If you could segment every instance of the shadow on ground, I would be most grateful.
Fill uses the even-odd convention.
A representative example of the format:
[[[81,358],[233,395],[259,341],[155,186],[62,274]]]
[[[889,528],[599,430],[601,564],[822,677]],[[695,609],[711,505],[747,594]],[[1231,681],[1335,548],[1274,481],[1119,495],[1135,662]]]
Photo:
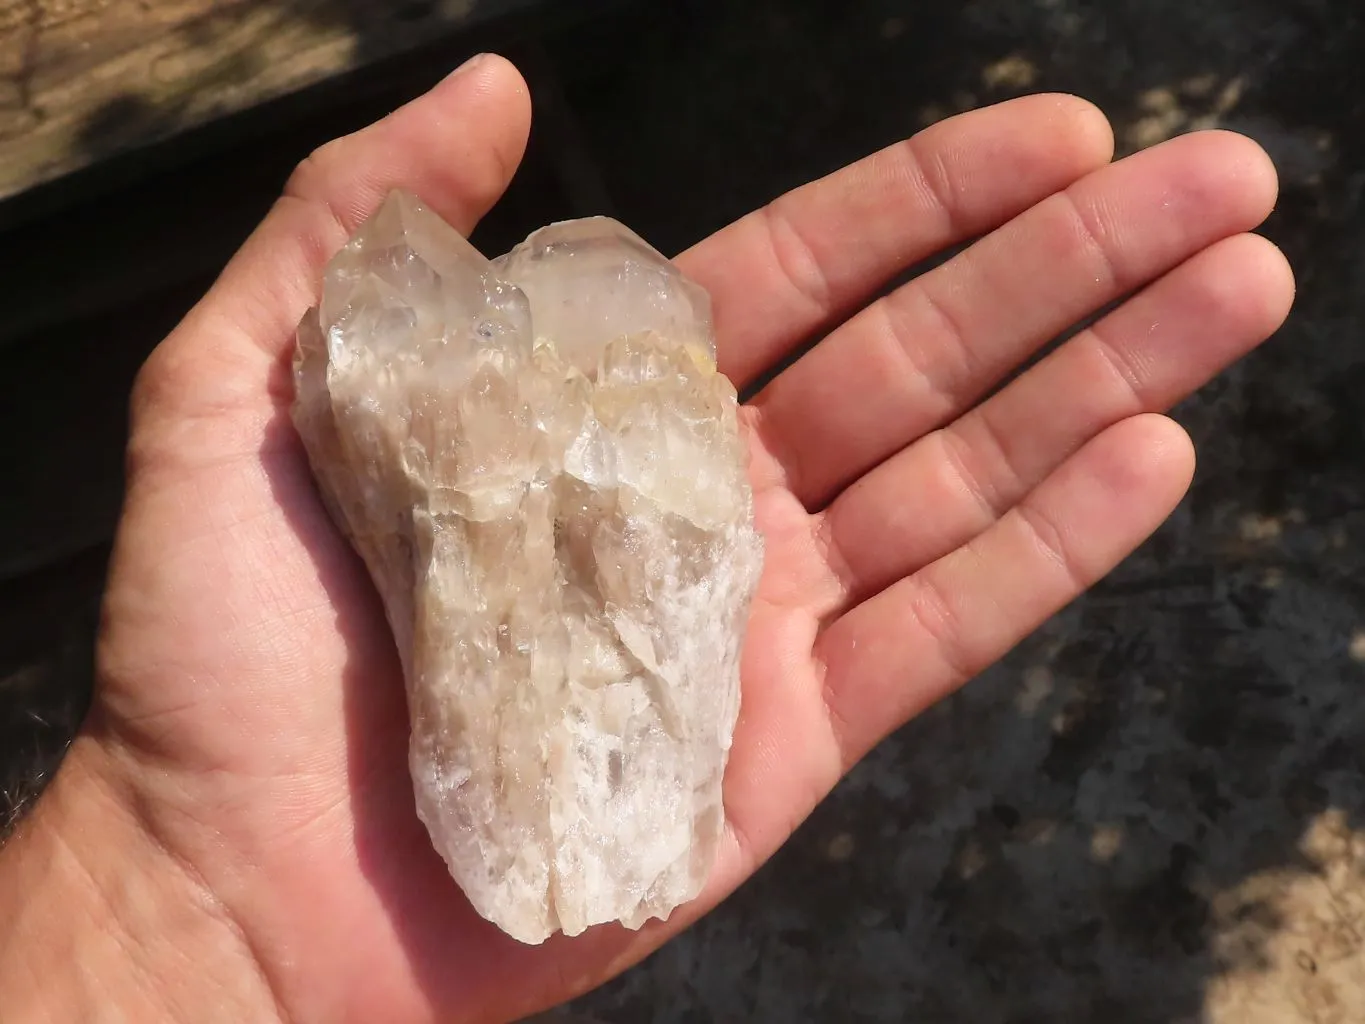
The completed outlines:
[[[1300,305],[1279,338],[1177,411],[1201,448],[1196,489],[1166,528],[1108,580],[975,683],[883,744],[763,871],[725,907],[649,961],[560,1016],[601,1023],[710,1021],[1127,1022],[1351,1022],[1365,1019],[1365,464],[1360,296],[1365,293],[1364,13],[1348,0],[1121,0],[978,0],[962,4],[759,2],[641,7],[552,35],[543,50],[616,213],[664,249],[677,250],[778,192],[953,112],[1026,90],[1070,89],[1097,101],[1113,119],[1126,151],[1199,126],[1227,126],[1258,137],[1280,164],[1285,192],[1267,233],[1286,249],[1300,276]],[[84,480],[112,474],[85,529],[90,544],[107,532],[116,496],[117,410],[130,368],[185,297],[170,291],[143,302],[117,346],[79,322],[65,326],[62,361],[116,368],[77,405],[3,402],[6,437],[52,437],[53,451]],[[89,556],[70,564],[69,603],[54,611],[67,654],[3,687],[24,697],[0,718],[0,750],[32,751],[35,711],[58,739],[87,675],[79,613],[99,584]],[[549,218],[579,211],[546,145],[484,236],[491,249]],[[34,523],[74,485],[40,457],[2,453]],[[284,140],[270,174],[245,180],[228,204],[239,210],[204,258],[217,260],[305,143]],[[24,352],[33,375],[65,373]],[[134,210],[157,223],[152,192]],[[110,439],[92,456],[81,445],[89,436]]]

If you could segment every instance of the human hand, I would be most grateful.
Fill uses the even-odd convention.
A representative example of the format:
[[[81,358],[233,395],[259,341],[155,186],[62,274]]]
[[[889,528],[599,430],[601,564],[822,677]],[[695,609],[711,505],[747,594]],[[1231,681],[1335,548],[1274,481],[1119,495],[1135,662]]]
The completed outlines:
[[[1123,558],[1167,517],[1189,484],[1194,456],[1183,430],[1159,414],[1272,333],[1292,298],[1290,271],[1272,245],[1249,234],[1275,201],[1274,170],[1254,143],[1222,132],[1188,136],[1111,165],[1112,135],[1099,112],[1072,97],[1035,96],[954,118],[782,199],[698,244],[677,262],[713,294],[721,367],[742,390],[811,335],[829,334],[745,407],[757,515],[768,553],[744,651],[742,707],[724,790],[729,834],[702,898],[636,933],[610,926],[528,948],[509,939],[470,910],[415,815],[406,757],[408,725],[397,655],[365,569],[325,515],[288,416],[293,328],[317,296],[322,266],[392,187],[405,186],[466,233],[501,194],[522,154],[530,115],[524,84],[507,62],[488,57],[373,127],[322,149],[297,169],[280,201],[203,300],[149,360],[134,395],[127,498],[109,578],[92,717],[45,801],[0,862],[0,880],[66,877],[23,865],[38,850],[74,861],[107,908],[150,1004],[203,1021],[206,997],[236,1020],[274,1014],[293,1020],[505,1020],[570,998],[638,960],[722,899],[769,857],[842,775],[882,737],[980,671]],[[1052,337],[1130,292],[1133,296],[994,394],[992,389]],[[873,302],[888,280],[936,252],[981,235],[965,253]],[[89,847],[73,821],[91,805],[112,837]],[[197,996],[195,980],[212,980],[217,996]],[[10,929],[41,924],[16,910]]]

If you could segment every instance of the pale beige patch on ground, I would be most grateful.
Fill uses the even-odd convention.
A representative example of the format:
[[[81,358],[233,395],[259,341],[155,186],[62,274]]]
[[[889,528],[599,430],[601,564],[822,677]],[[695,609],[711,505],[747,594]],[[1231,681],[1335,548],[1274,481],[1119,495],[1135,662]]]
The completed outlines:
[[[1306,869],[1279,869],[1254,875],[1230,891],[1214,895],[1211,902],[1220,925],[1214,949],[1229,960],[1239,960],[1238,948],[1259,948],[1264,964],[1241,966],[1209,982],[1206,1006],[1206,1024],[1288,1024],[1301,1021],[1316,1024],[1349,1024],[1365,1020],[1365,958],[1361,954],[1365,939],[1365,831],[1350,829],[1341,813],[1329,810],[1312,823],[1302,843]]]

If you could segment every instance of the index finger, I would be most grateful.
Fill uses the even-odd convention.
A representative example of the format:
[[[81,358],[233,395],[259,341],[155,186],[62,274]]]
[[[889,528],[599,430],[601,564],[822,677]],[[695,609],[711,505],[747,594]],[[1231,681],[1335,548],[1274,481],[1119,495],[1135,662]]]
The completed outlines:
[[[805,339],[833,325],[869,299],[898,274],[942,250],[986,232],[1112,159],[1114,136],[1103,114],[1090,103],[1069,95],[1044,94],[1020,98],[953,117],[808,185],[802,186],[714,234],[678,257],[680,268],[712,293],[721,368],[741,390]]]

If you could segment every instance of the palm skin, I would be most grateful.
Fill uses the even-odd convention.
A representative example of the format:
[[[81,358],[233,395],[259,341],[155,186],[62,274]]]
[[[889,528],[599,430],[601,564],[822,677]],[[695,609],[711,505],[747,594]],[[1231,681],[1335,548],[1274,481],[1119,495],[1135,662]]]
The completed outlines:
[[[366,572],[324,514],[288,415],[292,329],[316,296],[321,266],[392,186],[409,187],[465,232],[499,196],[522,154],[530,113],[524,84],[506,61],[487,56],[386,120],[313,155],[210,293],[147,363],[134,396],[128,494],[107,589],[95,708],[81,742],[104,749],[138,825],[191,881],[251,971],[250,984],[288,1020],[503,1020],[554,1004],[610,978],[716,904],[770,856],[844,772],[879,739],[990,663],[1125,556],[1166,518],[1187,488],[1194,462],[1187,436],[1160,413],[1273,332],[1288,311],[1293,281],[1277,250],[1250,232],[1274,204],[1274,169],[1252,142],[1220,132],[1189,136],[1112,165],[1112,134],[1093,107],[1067,96],[1034,96],[949,120],[742,219],[678,258],[682,268],[713,292],[722,368],[741,388],[812,334],[825,340],[761,391],[743,412],[767,565],[745,645],[742,711],[726,781],[727,840],[703,898],[637,933],[611,926],[529,948],[508,939],[470,910],[415,817],[406,762],[407,720],[397,656]],[[1120,296],[1134,296],[1001,390],[991,390],[1049,339]],[[967,252],[870,305],[884,283],[936,250],[983,235]]]

